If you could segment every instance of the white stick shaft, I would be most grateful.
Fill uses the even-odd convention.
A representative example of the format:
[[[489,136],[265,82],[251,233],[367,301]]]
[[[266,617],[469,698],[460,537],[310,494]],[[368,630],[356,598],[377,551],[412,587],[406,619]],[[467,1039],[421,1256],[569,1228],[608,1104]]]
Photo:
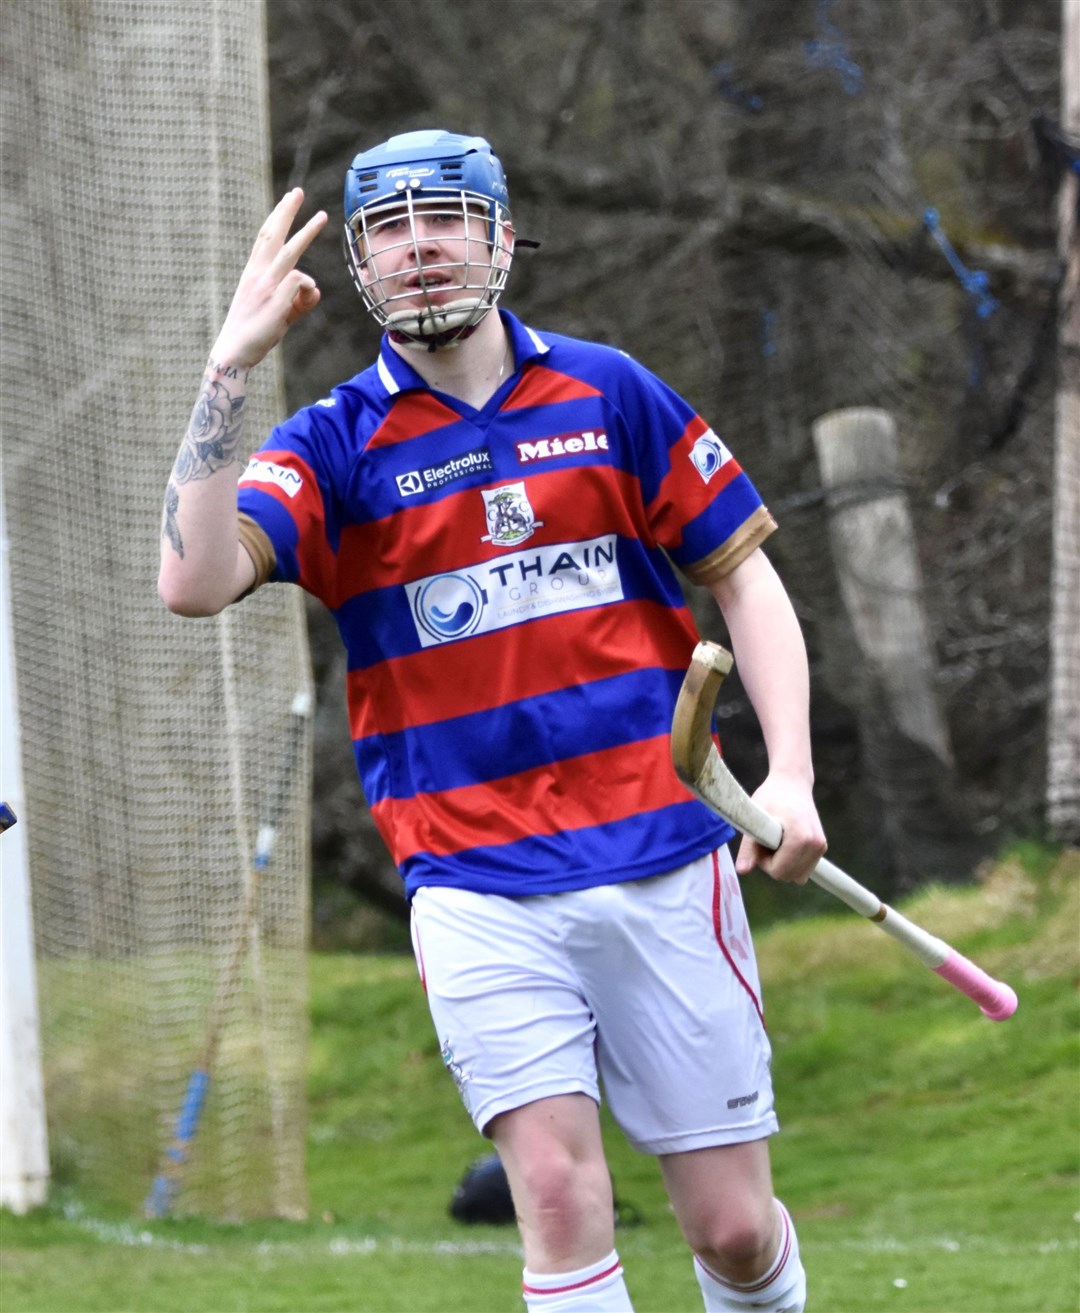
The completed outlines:
[[[855,911],[875,922],[887,933],[911,951],[926,965],[933,968],[943,965],[949,956],[949,947],[942,941],[906,918],[825,858],[821,858],[811,875],[812,881],[844,902]]]
[[[900,914],[830,861],[822,857],[810,875],[813,882],[880,927],[921,961],[978,1003],[986,1015],[998,1021],[1012,1014],[1016,1006],[1016,995],[1005,983],[996,981],[946,943]],[[704,803],[739,830],[767,848],[777,849],[783,837],[782,825],[746,794],[713,747],[691,789]]]

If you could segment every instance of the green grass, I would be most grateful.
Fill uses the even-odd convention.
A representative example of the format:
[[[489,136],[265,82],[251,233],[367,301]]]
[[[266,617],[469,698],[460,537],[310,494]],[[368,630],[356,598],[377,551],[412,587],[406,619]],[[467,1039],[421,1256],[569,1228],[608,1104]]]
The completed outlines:
[[[1080,1105],[1076,994],[1080,921],[1080,855],[1019,848],[972,890],[927,890],[904,910],[1016,986],[1022,1003],[1014,1019],[996,1025],[871,927],[845,912],[779,925],[758,936],[783,1133],[772,1142],[777,1187],[798,1221],[815,1313],[1077,1313]],[[450,1194],[466,1165],[486,1148],[469,1125],[439,1058],[412,962],[407,958],[316,955],[311,959],[312,1039],[309,1084],[309,1221],[224,1225],[193,1219],[147,1223],[91,1200],[89,1182],[56,1190],[48,1206],[22,1218],[3,1213],[0,1303],[3,1313],[345,1313],[520,1313],[520,1255],[512,1229],[461,1227],[446,1215]],[[618,1244],[638,1313],[697,1313],[700,1297],[652,1160],[632,1153],[609,1123],[606,1135],[617,1195],[643,1219],[619,1231]]]

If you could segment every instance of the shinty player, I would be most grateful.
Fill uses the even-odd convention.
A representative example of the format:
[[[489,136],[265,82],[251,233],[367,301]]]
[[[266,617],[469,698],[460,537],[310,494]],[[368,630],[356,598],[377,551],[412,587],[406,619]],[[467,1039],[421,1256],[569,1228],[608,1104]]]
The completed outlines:
[[[245,468],[239,451],[248,374],[321,295],[297,263],[327,222],[321,211],[291,235],[304,199],[298,188],[281,199],[260,232],[215,345],[166,493],[159,593],[180,615],[212,615],[267,581],[299,583],[331,608],[347,650],[350,721],[364,793],[411,898],[414,949],[444,1058],[474,1123],[497,1147],[511,1186],[525,1254],[524,1302],[537,1313],[631,1309],[615,1245],[611,1186],[599,1128],[600,1087],[629,1142],[657,1158],[708,1310],[803,1310],[806,1281],[790,1216],[773,1195],[767,1137],[777,1129],[757,970],[736,874],[760,866],[776,879],[802,884],[826,845],[812,799],[806,651],[790,601],[760,546],[775,526],[749,480],[706,422],[654,375],[616,349],[531,329],[497,306],[516,245],[503,169],[484,139],[426,130],[401,135],[356,156],[345,177],[346,249],[363,302],[385,330],[377,362],[274,430]],[[768,749],[769,772],[755,797],[784,823],[784,844],[773,854],[744,839],[734,866],[726,846],[734,833],[678,785],[667,754],[672,707],[697,637],[670,562],[716,598]]]

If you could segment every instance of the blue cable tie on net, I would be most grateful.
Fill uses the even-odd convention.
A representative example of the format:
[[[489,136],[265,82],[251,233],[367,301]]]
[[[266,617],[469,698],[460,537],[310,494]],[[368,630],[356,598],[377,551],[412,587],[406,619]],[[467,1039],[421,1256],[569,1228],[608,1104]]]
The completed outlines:
[[[778,346],[776,334],[776,311],[766,308],[760,312],[761,344],[762,356],[771,357],[778,353]]]
[[[764,99],[758,94],[748,90],[739,84],[734,77],[734,64],[730,61],[726,60],[715,63],[710,72],[716,93],[738,107],[756,113],[760,112],[764,107]]]
[[[860,95],[863,88],[863,74],[860,66],[849,57],[842,30],[829,17],[832,0],[819,0],[817,8],[817,20],[821,38],[805,42],[805,48],[809,65],[816,68],[833,68],[839,73],[843,90],[850,96]]]
[[[924,224],[945,256],[964,289],[974,299],[976,312],[979,318],[987,319],[999,305],[988,290],[989,282],[987,274],[980,270],[970,270],[963,264],[940,224],[938,213],[932,206],[924,211]]]

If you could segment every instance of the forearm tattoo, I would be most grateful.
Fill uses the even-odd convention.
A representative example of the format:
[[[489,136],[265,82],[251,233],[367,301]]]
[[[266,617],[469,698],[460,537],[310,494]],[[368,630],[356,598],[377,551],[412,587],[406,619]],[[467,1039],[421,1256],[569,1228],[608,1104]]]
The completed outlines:
[[[183,542],[176,516],[179,505],[179,491],[171,478],[166,491],[163,513],[162,536],[168,540],[171,547],[182,560],[184,556],[184,549]]]
[[[238,449],[243,424],[247,370],[217,363],[212,360],[208,364],[188,428],[176,459],[166,493],[163,514],[162,535],[180,557],[184,557],[184,546],[177,519],[181,485],[206,478],[238,461]]]
[[[244,415],[246,372],[214,365],[212,361],[206,372],[174,469],[174,479],[179,484],[208,477],[218,470],[235,463]],[[239,395],[234,395],[230,382],[236,389]]]

